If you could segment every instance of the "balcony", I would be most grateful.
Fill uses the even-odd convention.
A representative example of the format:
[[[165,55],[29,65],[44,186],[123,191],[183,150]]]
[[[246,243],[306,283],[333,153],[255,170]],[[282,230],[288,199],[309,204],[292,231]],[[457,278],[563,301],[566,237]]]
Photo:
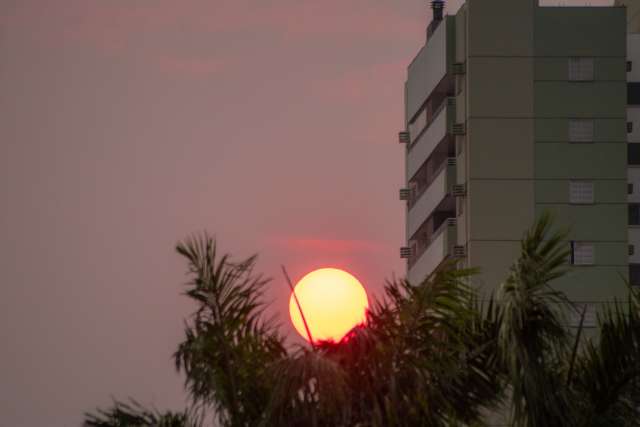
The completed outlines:
[[[453,255],[453,249],[457,239],[457,233],[456,220],[452,217],[443,222],[430,238],[423,250],[418,252],[410,261],[407,279],[413,284],[417,284],[423,280],[431,273],[441,265],[443,261]]]
[[[448,64],[452,62],[452,49],[447,50],[447,27],[450,25],[445,18],[434,32],[425,45],[418,53],[409,66],[406,87],[406,92],[407,118],[411,118],[416,115],[426,100],[436,87],[441,80],[447,75]]]
[[[445,102],[442,102],[438,108],[433,114],[433,118],[431,121],[414,141],[409,148],[407,155],[407,177],[410,178],[414,176],[440,143],[448,136],[450,127],[452,126],[455,118],[455,98],[446,98]]]
[[[455,158],[449,158],[441,164],[434,174],[434,179],[423,192],[419,193],[416,197],[407,213],[407,237],[410,238],[415,234],[425,221],[428,218],[440,207],[442,207],[445,200],[452,192],[453,186],[456,182]],[[444,210],[450,210],[448,206]],[[446,205],[453,204],[452,202]]]

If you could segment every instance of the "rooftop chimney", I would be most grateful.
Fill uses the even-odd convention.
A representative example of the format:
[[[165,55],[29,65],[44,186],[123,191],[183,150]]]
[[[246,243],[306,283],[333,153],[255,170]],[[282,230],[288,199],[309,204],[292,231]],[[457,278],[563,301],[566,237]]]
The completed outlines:
[[[433,11],[433,21],[441,21],[443,18],[444,4],[444,0],[435,0],[431,2],[431,6]]]
[[[427,28],[427,40],[431,37],[443,19],[444,5],[445,4],[444,0],[431,0],[431,6],[433,13],[433,18]]]

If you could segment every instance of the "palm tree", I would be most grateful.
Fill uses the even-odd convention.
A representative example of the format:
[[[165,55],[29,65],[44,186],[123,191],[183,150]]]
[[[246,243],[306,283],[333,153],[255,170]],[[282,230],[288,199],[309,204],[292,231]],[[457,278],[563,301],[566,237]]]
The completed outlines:
[[[85,426],[201,426],[205,413],[213,413],[219,425],[227,427],[272,426],[344,426],[377,427],[487,425],[487,413],[499,413],[506,407],[513,427],[558,426],[640,425],[640,294],[631,289],[629,301],[610,305],[599,315],[600,333],[596,340],[584,339],[581,326],[575,334],[567,325],[566,313],[576,309],[562,293],[553,288],[553,281],[565,274],[567,253],[564,233],[551,233],[551,218],[544,214],[523,237],[520,254],[493,298],[484,306],[478,303],[477,293],[467,285],[475,270],[458,269],[452,261],[416,285],[400,279],[387,282],[383,297],[372,303],[366,324],[354,328],[341,342],[321,342],[307,347],[287,348],[274,322],[264,318],[263,292],[269,281],[254,271],[256,256],[238,262],[218,253],[214,239],[208,235],[190,238],[175,248],[188,262],[189,279],[184,294],[196,303],[196,309],[185,325],[185,338],[174,354],[176,368],[184,374],[191,405],[185,412],[164,414],[132,404],[115,403],[113,408],[86,415]]]
[[[607,306],[598,316],[599,334],[596,340],[588,340],[576,360],[572,375],[566,380],[579,398],[580,426],[640,426],[640,290],[629,287],[629,298],[626,303],[618,302]]]
[[[551,286],[552,281],[562,276],[566,270],[566,261],[569,255],[567,245],[563,243],[564,233],[550,234],[551,217],[544,214],[522,239],[520,256],[511,268],[507,279],[498,289],[496,300],[499,319],[496,353],[505,377],[510,398],[511,425],[525,427],[562,425],[570,413],[571,406],[562,390],[557,370],[570,355],[570,335],[565,314],[572,307],[565,295]]]
[[[445,268],[431,275],[417,287],[404,280],[388,282],[385,289],[385,298],[374,303],[369,313],[367,325],[356,328],[339,343],[325,342],[316,347],[317,356],[309,358],[303,369],[287,369],[293,376],[298,371],[305,373],[317,371],[312,366],[318,359],[335,363],[332,369],[336,378],[344,379],[334,389],[344,396],[338,410],[319,423],[307,422],[300,425],[389,426],[450,425],[455,422],[469,422],[481,420],[481,408],[496,404],[499,393],[494,377],[479,367],[484,366],[483,352],[477,352],[475,337],[467,333],[467,328],[475,316],[471,303],[473,295],[465,281],[473,271]],[[295,401],[303,414],[308,413],[305,400],[297,398],[297,387],[283,387],[287,400]],[[336,393],[318,393],[312,405],[331,402]],[[305,384],[310,378],[299,374],[296,385]],[[323,377],[318,374],[310,379],[322,381]],[[288,414],[295,413],[295,407],[287,410]]]
[[[255,426],[263,417],[270,399],[271,381],[268,368],[286,356],[283,340],[272,322],[263,318],[264,303],[262,298],[264,288],[269,281],[261,276],[252,274],[257,257],[253,256],[239,262],[232,261],[228,255],[219,256],[215,243],[211,237],[205,235],[199,238],[192,238],[178,245],[175,250],[187,260],[191,279],[184,294],[199,305],[185,329],[185,339],[179,346],[174,356],[176,368],[186,374],[185,385],[194,404],[206,408],[213,408],[221,424],[225,426]]]
[[[495,301],[495,310],[485,317],[490,331],[494,331],[495,337],[487,336],[486,343],[496,342],[492,350],[499,360],[498,373],[504,379],[505,401],[510,410],[510,426],[544,426],[569,425],[582,426],[615,425],[640,426],[640,295],[630,287],[629,302],[606,305],[599,317],[599,335],[596,340],[582,337],[582,320],[576,333],[572,333],[566,317],[567,313],[578,310],[563,293],[553,288],[552,282],[566,273],[567,246],[564,232],[551,233],[551,216],[545,213],[525,235],[521,243],[521,254],[511,268],[507,280],[499,287]]]
[[[357,327],[340,342],[321,342],[310,348],[298,349],[272,366],[272,397],[261,425],[288,426],[385,426],[447,425],[459,421],[479,421],[483,406],[495,404],[499,393],[495,377],[482,370],[483,352],[477,352],[473,337],[465,332],[475,314],[470,303],[473,295],[465,282],[472,271],[447,268],[434,273],[416,287],[405,280],[391,281],[385,287],[385,298],[372,304],[367,325]]]
[[[161,413],[155,410],[149,410],[142,407],[138,402],[134,401],[127,403],[115,401],[111,408],[104,410],[99,410],[94,414],[87,414],[84,425],[88,427],[193,427],[197,427],[201,426],[201,422],[198,418],[186,411],[178,413],[171,412]]]

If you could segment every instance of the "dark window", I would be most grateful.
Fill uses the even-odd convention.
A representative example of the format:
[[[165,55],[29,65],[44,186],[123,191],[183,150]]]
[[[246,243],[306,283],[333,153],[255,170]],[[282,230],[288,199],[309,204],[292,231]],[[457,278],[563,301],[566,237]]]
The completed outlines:
[[[628,183],[628,193],[629,195],[633,194],[634,188],[633,183]]]
[[[626,64],[626,68],[627,72],[631,72],[632,70],[632,61],[627,61]]]
[[[633,256],[635,252],[635,246],[631,244],[629,245],[628,246],[628,254],[629,256]]]
[[[627,144],[628,164],[631,165],[640,165],[640,143],[631,143]]]
[[[631,225],[640,225],[640,204],[636,203],[630,203],[628,206],[628,224]]]
[[[626,102],[630,105],[640,105],[640,82],[630,82],[627,84],[628,94],[628,102]]]
[[[632,133],[633,131],[633,122],[627,122],[627,133]]]
[[[629,264],[629,281],[632,286],[640,286],[640,264]]]

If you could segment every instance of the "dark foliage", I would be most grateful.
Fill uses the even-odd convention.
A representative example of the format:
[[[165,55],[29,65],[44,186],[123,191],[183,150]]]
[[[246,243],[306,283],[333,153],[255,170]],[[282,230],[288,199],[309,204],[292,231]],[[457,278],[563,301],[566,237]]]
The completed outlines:
[[[469,284],[475,271],[459,269],[452,260],[417,285],[401,279],[387,282],[383,298],[372,302],[366,324],[356,327],[340,343],[322,342],[307,348],[287,349],[274,323],[264,319],[263,291],[269,280],[253,273],[256,257],[237,262],[217,252],[214,239],[206,235],[179,243],[176,251],[188,261],[190,279],[184,294],[196,303],[196,309],[185,325],[185,337],[174,355],[176,368],[185,375],[185,386],[191,401],[191,410],[176,414],[145,410],[136,404],[115,403],[113,408],[86,415],[85,426],[201,426],[205,413],[213,413],[218,424],[227,427],[280,426],[338,427],[481,426],[497,418],[509,417],[508,424],[519,427],[558,426],[640,426],[640,293],[630,288],[629,300],[606,306],[599,316],[598,337],[586,337],[581,328],[568,328],[567,314],[579,311],[563,294],[552,287],[552,282],[565,274],[567,255],[565,234],[551,232],[551,218],[545,214],[522,238],[520,254],[494,296],[482,304]]]

